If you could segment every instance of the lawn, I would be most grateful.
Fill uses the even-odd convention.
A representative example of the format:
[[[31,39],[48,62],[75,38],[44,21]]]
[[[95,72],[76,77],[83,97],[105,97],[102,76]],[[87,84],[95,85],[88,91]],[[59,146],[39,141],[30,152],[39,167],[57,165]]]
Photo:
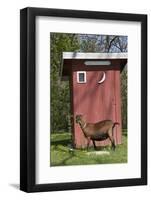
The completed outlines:
[[[115,151],[112,151],[109,146],[101,148],[103,152],[104,150],[106,154],[99,155],[95,155],[95,151],[92,147],[87,153],[87,150],[81,149],[82,150],[76,149],[71,149],[71,134],[69,133],[63,133],[51,134],[51,142],[50,161],[50,165],[53,166],[75,165],[97,164],[119,163],[126,163],[127,161],[127,135],[125,131],[122,137],[122,144],[117,146]]]

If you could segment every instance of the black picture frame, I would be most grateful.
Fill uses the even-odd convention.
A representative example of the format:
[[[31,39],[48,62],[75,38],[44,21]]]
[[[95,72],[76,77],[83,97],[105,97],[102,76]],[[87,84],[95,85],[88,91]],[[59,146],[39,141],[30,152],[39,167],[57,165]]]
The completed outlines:
[[[20,13],[20,190],[28,192],[34,192],[51,191],[64,190],[83,189],[96,188],[115,187],[139,185],[147,185],[147,15],[139,14],[131,14],[119,13],[103,12],[85,11],[57,9],[39,8],[35,8],[29,7],[21,10]],[[66,17],[73,18],[96,19],[111,20],[137,22],[141,22],[141,91],[141,156],[141,178],[134,178],[130,179],[89,181],[81,182],[60,183],[40,184],[36,184],[35,180],[36,178],[36,169],[35,156],[36,152],[35,147],[35,122],[35,103],[36,99],[35,90],[36,85],[35,84],[36,77],[35,73],[36,69],[35,60],[35,20],[37,16],[43,16]]]

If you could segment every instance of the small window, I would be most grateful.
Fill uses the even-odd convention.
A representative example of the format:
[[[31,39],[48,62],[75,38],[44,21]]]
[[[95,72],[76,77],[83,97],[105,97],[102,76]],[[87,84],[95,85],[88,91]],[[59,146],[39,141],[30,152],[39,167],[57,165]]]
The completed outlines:
[[[80,83],[86,83],[86,72],[84,71],[78,71],[77,74],[77,82]]]

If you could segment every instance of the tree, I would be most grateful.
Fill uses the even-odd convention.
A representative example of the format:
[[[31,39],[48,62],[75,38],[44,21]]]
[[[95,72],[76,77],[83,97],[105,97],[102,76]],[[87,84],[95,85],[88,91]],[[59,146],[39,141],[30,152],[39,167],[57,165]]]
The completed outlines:
[[[70,114],[70,99],[69,86],[69,82],[65,82],[65,81],[61,82],[60,77],[60,73],[62,56],[62,52],[65,51],[77,51],[79,48],[79,42],[76,34],[55,33],[51,33],[50,36],[51,40],[50,41],[51,53],[50,51],[51,59],[51,74],[50,72],[51,80],[51,84],[50,82],[51,88],[51,103],[51,132],[65,131],[69,131],[70,125],[70,120],[68,119]]]
[[[127,129],[127,65],[124,70],[123,68],[123,70],[121,74],[121,96],[122,102],[121,100],[122,108],[122,127],[125,129]]]

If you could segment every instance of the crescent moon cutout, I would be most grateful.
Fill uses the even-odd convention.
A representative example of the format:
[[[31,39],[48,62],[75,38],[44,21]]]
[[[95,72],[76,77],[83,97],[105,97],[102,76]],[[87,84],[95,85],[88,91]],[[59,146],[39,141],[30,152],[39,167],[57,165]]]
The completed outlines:
[[[106,76],[105,72],[103,72],[103,76],[101,80],[98,82],[99,84],[104,82],[106,78]]]

